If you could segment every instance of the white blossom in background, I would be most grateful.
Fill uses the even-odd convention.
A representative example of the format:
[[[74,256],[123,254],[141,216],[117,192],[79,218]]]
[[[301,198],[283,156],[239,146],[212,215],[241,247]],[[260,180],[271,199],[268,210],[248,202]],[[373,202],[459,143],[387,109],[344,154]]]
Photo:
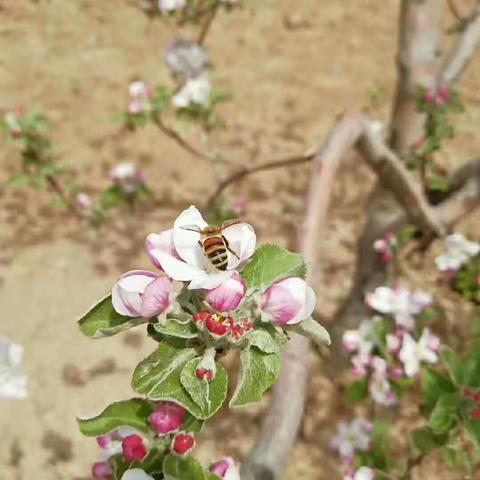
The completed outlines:
[[[153,92],[151,88],[141,81],[133,81],[129,86],[129,94],[130,98],[128,108],[129,113],[135,115],[143,112],[147,112],[151,110],[151,105],[150,100],[152,96]]]
[[[376,327],[381,319],[381,317],[372,317],[374,318],[362,321],[358,329],[344,331],[342,342],[344,349],[350,352],[357,352],[361,355],[370,354],[375,346],[377,345],[377,339],[375,331]]]
[[[119,185],[125,193],[133,193],[138,185],[145,183],[145,178],[142,172],[133,163],[125,162],[116,165],[111,171],[110,176],[112,182]]]
[[[171,11],[179,10],[183,9],[186,5],[187,4],[187,0],[159,0],[158,3],[158,7],[161,12],[164,13],[173,12]]]
[[[480,243],[469,241],[462,235],[457,233],[447,236],[445,240],[446,252],[435,259],[436,266],[441,272],[448,273],[454,273],[460,269],[469,259],[479,254],[480,252]]]
[[[382,357],[374,356],[371,363],[372,369],[372,373],[369,385],[369,391],[372,398],[376,403],[387,406],[395,404],[397,399],[395,393],[391,390],[391,385],[387,378],[387,365],[385,360]]]
[[[405,374],[411,378],[419,373],[422,362],[431,363],[436,363],[438,360],[438,351],[440,347],[440,342],[438,337],[431,333],[429,329],[425,327],[418,342],[408,333],[403,333],[402,347],[398,355],[404,366]]]
[[[182,39],[175,40],[171,45],[170,44],[164,53],[163,58],[166,64],[173,76],[181,78],[185,80],[196,77],[203,73],[207,66],[208,62],[208,56],[204,49],[198,44]]]
[[[0,399],[24,399],[27,395],[27,377],[19,372],[18,369],[21,363],[23,356],[23,347],[3,337],[0,337]]]
[[[366,302],[369,307],[381,313],[393,316],[398,326],[410,330],[414,328],[415,324],[415,320],[414,316],[420,313],[433,302],[431,295],[425,292],[412,292],[405,288],[401,287],[391,288],[382,286],[375,289],[376,290],[366,296]]]
[[[373,427],[371,422],[363,419],[356,419],[350,422],[339,421],[337,435],[334,436],[331,441],[331,446],[343,457],[348,458],[353,456],[356,451],[368,451],[371,446],[371,435]]]
[[[194,104],[204,106],[208,106],[211,91],[211,87],[208,75],[206,72],[194,78],[188,79],[178,92],[174,96],[172,100],[173,105],[178,108],[186,108]]]
[[[387,232],[384,236],[378,239],[374,242],[373,247],[380,255],[381,259],[384,263],[389,263],[392,259],[394,254],[394,250],[397,244],[397,240],[395,234],[392,232]]]
[[[355,471],[349,472],[345,477],[344,475],[344,480],[373,480],[375,476],[375,474],[374,470],[368,467],[362,466]]]

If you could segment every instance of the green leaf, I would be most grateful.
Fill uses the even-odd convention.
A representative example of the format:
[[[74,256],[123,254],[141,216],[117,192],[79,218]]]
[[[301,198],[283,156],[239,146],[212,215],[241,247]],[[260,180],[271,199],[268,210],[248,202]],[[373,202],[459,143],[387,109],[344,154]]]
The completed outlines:
[[[163,335],[172,336],[179,338],[189,339],[198,337],[198,331],[196,327],[192,321],[184,322],[177,319],[169,318],[158,323],[154,324],[154,329],[159,333]]]
[[[459,398],[457,394],[444,394],[438,400],[429,418],[429,423],[434,433],[438,434],[446,432],[452,427],[456,419],[457,410],[459,402]]]
[[[197,418],[187,411],[185,413],[184,419],[180,428],[181,431],[197,434],[201,432],[203,428],[204,421]]]
[[[363,379],[354,382],[349,385],[346,390],[344,394],[344,400],[346,404],[350,406],[358,403],[362,401],[367,398],[368,394],[368,379]]]
[[[284,278],[293,276],[305,278],[306,273],[306,266],[303,257],[300,255],[289,251],[276,245],[267,244],[257,248],[251,259],[241,273],[249,288],[261,288],[269,285]]]
[[[91,309],[83,316],[77,322],[82,333],[88,337],[96,339],[110,336],[127,329],[137,326],[139,323],[139,319],[118,314],[113,307],[110,294]]]
[[[424,368],[422,373],[421,386],[423,400],[428,409],[432,409],[440,397],[441,396],[446,393],[454,393],[456,389],[453,383],[448,378],[433,370],[428,368]]]
[[[284,325],[285,329],[289,331],[293,331],[298,334],[299,334],[308,338],[318,346],[327,345],[331,345],[331,340],[329,334],[326,329],[317,322],[312,318],[310,317],[297,324],[293,325]]]
[[[477,450],[480,450],[480,423],[478,420],[474,420],[470,418],[464,418],[464,428],[465,432],[468,436],[474,445]]]
[[[265,353],[275,353],[280,352],[288,340],[286,335],[272,324],[270,323],[263,323],[255,327],[255,329],[246,337],[250,346],[254,346]]]
[[[216,365],[217,371],[214,379],[210,382],[205,379],[201,380],[196,377],[196,370],[201,358],[196,358],[189,361],[182,370],[180,377],[182,384],[201,411],[201,418],[206,419],[214,415],[222,405],[226,398],[228,386],[228,377],[224,368],[218,364]]]
[[[435,434],[433,430],[430,427],[426,426],[424,427],[418,428],[412,431],[411,436],[411,440],[414,446],[423,454],[428,454],[433,450],[440,447],[446,445],[449,440],[449,433],[439,434]]]
[[[180,376],[184,367],[190,360],[196,356],[196,350],[172,345],[162,342],[154,352],[141,362],[139,364],[134,371],[132,381],[132,388],[138,393],[146,395],[149,399],[157,401],[164,400],[175,401],[181,405],[197,418],[202,418],[202,414],[201,410],[192,399],[181,383]]]
[[[152,413],[153,409],[149,403],[145,400],[137,398],[114,403],[110,405],[99,415],[88,419],[84,419],[76,418],[81,432],[87,436],[97,436],[106,434],[120,427],[131,427],[143,432],[148,432],[149,428],[148,420],[148,416]]]
[[[442,362],[445,366],[449,372],[450,376],[456,385],[461,385],[464,381],[464,375],[463,364],[461,360],[455,352],[451,348],[447,346],[443,346],[440,355]]]
[[[163,462],[163,473],[165,480],[206,480],[207,477],[203,468],[197,460],[193,456],[182,457],[171,454],[166,456]]]
[[[280,357],[278,353],[267,354],[255,347],[250,347],[243,351],[240,358],[241,362],[241,366],[239,378],[235,391],[230,402],[230,407],[239,407],[248,405],[260,401],[265,391],[273,385],[279,373],[280,367]]]

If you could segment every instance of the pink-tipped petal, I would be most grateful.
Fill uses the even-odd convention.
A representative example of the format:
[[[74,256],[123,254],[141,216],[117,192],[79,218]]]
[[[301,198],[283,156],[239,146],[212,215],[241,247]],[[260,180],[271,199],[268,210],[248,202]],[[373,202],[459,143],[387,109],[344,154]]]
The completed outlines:
[[[142,317],[147,318],[152,318],[164,312],[170,305],[172,286],[171,280],[165,276],[161,276],[147,286],[143,295],[140,312]]]
[[[216,311],[224,312],[236,310],[246,293],[247,288],[244,281],[236,271],[231,277],[217,287],[209,291],[206,298],[209,303]]]
[[[179,258],[174,246],[173,239],[173,229],[169,229],[162,232],[160,234],[152,233],[147,236],[145,242],[145,249],[155,267],[162,269],[161,265],[155,257],[150,253],[154,250],[159,250],[167,253],[174,257]]]

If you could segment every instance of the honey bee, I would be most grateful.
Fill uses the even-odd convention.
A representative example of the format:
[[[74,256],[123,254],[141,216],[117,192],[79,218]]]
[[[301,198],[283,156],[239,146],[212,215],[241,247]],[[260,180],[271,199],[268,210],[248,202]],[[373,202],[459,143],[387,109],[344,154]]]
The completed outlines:
[[[228,251],[238,259],[240,259],[236,252],[232,250],[227,239],[222,233],[224,229],[240,222],[240,220],[226,220],[220,227],[213,225],[209,225],[202,229],[194,225],[181,227],[182,229],[199,233],[201,236],[199,243],[206,257],[212,266],[218,270],[225,271],[228,265]]]

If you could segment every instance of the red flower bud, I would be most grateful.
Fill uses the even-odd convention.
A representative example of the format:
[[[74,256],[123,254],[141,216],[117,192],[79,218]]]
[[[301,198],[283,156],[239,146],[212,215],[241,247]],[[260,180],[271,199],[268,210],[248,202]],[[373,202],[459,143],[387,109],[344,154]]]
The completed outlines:
[[[172,447],[175,452],[180,455],[184,455],[190,452],[194,448],[195,444],[195,440],[194,435],[181,433],[176,435],[173,441]]]
[[[480,420],[480,407],[474,407],[471,412],[471,416],[473,420]]]
[[[480,392],[477,392],[473,393],[471,397],[476,403],[480,403]]]
[[[195,313],[192,318],[194,322],[194,323],[198,324],[199,323],[206,322],[206,320],[212,316],[210,312],[206,311],[202,311]]]
[[[123,439],[122,444],[123,457],[126,462],[139,461],[143,460],[147,454],[147,451],[142,439],[139,435],[131,435]]]
[[[178,430],[182,423],[185,415],[185,411],[183,407],[173,402],[165,401],[157,405],[156,410],[149,415],[148,420],[152,428],[160,435],[167,435]]]
[[[205,368],[197,368],[196,373],[196,377],[201,380],[205,379],[205,378],[209,381],[213,380],[215,375],[213,371]]]
[[[109,463],[107,461],[103,461],[101,462],[97,462],[93,464],[91,471],[93,477],[97,479],[109,479],[113,478],[113,472],[111,468]]]
[[[215,335],[220,336],[225,335],[228,331],[229,326],[228,324],[228,320],[223,318],[216,315],[211,315],[205,320],[205,324],[208,330]]]

